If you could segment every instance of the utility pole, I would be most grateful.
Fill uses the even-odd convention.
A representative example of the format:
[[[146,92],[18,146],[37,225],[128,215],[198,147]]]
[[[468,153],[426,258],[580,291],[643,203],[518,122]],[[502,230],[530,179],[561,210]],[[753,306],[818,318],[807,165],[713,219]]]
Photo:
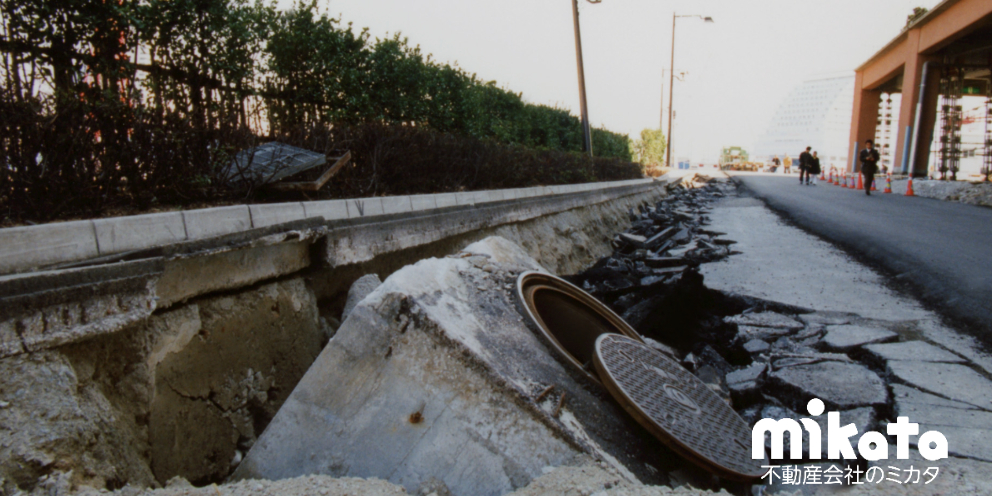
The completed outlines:
[[[578,0],[572,0],[573,18],[577,63],[580,103],[581,118],[584,136],[584,150],[593,158],[593,153],[590,124],[587,107],[584,74],[578,7]]]
[[[675,32],[676,15],[673,11],[672,28],[672,38],[670,64],[669,102],[668,117],[668,138],[666,144],[666,167],[671,168],[671,155],[672,133],[672,94],[674,75]]]

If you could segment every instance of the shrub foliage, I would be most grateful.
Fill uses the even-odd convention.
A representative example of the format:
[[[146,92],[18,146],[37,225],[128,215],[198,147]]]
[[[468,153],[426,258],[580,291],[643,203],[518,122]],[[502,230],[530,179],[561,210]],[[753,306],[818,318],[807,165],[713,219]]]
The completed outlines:
[[[202,202],[257,200],[258,191],[231,188],[219,176],[236,151],[276,138],[320,152],[352,148],[356,163],[341,174],[320,196],[416,193],[630,178],[641,174],[631,159],[627,137],[598,128],[593,132],[596,160],[581,156],[581,125],[567,110],[524,102],[521,96],[450,65],[439,63],[399,36],[378,40],[320,12],[315,1],[299,1],[290,10],[278,11],[273,4],[243,0],[142,0],[124,1],[0,0],[0,221],[39,221]]]

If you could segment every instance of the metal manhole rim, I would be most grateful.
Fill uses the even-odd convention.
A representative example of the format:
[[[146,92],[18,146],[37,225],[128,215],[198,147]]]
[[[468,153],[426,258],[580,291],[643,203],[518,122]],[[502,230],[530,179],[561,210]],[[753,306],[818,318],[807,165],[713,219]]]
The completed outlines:
[[[593,363],[602,383],[618,402],[637,422],[668,447],[691,462],[714,474],[727,479],[752,483],[760,480],[764,472],[745,473],[734,469],[702,453],[694,447],[682,440],[676,432],[671,432],[662,427],[660,423],[626,392],[623,387],[603,364],[601,354],[601,344],[605,339],[609,339],[610,335],[605,334],[597,337]],[[696,387],[713,396],[722,404],[723,400],[716,396],[698,377],[686,371],[686,375],[696,382]],[[664,360],[673,361],[642,343],[631,340],[631,342],[641,345],[646,350]],[[750,447],[741,445],[747,455],[748,463],[760,468],[762,463],[750,458]],[[746,424],[728,404],[727,409],[741,421],[741,425],[746,427]],[[616,334],[617,339],[624,337]]]
[[[620,332],[616,335],[622,335],[640,343],[644,344],[642,338],[630,325],[603,303],[580,288],[561,278],[548,273],[536,271],[526,271],[517,276],[516,291],[519,300],[527,315],[536,326],[540,334],[551,346],[555,353],[596,383],[603,383],[594,371],[586,370],[565,348],[549,329],[545,322],[531,304],[532,300],[529,296],[537,289],[546,289],[556,291],[574,299],[602,316]],[[535,285],[533,280],[539,280],[540,284]]]

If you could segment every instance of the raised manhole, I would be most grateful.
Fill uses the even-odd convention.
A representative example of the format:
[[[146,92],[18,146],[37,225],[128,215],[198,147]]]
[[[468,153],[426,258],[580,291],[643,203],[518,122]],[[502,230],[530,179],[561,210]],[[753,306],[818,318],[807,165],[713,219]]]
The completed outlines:
[[[701,381],[678,364],[645,345],[625,337],[613,334],[600,336],[595,343],[594,365],[602,382],[628,413],[656,437],[682,456],[707,470],[727,479],[748,482],[758,481],[763,473],[762,461],[751,459],[751,431],[741,417]]]
[[[562,279],[545,273],[525,272],[519,276],[517,283],[518,296],[539,332],[562,359],[580,369],[589,377],[598,382],[592,365],[596,339],[604,333],[621,334],[639,342],[641,338],[630,326],[606,306],[584,291]]]

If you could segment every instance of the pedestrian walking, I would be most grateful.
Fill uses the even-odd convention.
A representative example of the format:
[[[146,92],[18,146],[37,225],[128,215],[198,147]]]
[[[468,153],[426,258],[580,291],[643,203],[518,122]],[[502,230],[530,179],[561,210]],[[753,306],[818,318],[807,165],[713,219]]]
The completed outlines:
[[[809,184],[809,168],[812,157],[810,153],[811,147],[807,146],[805,151],[800,154],[799,159],[799,171],[800,175],[799,180],[799,184]]]
[[[864,181],[863,185],[865,190],[866,195],[870,196],[871,187],[874,180],[874,176],[878,171],[879,152],[874,149],[873,140],[870,139],[865,141],[866,148],[860,152],[859,157],[861,165],[861,173],[864,177]]]
[[[817,156],[817,152],[813,150],[810,162],[810,166],[807,175],[807,183],[811,185],[816,185],[818,175],[821,173],[821,167],[819,159]]]
[[[784,171],[785,174],[791,174],[791,170],[792,160],[790,156],[786,154],[783,161]]]

